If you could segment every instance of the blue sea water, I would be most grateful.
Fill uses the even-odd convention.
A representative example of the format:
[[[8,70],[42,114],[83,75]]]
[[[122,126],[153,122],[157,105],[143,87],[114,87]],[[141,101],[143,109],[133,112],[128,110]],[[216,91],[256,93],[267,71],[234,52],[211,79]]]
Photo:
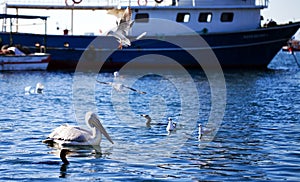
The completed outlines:
[[[199,94],[199,111],[193,104],[183,109],[199,114],[193,118],[181,117],[183,102],[181,96],[189,98],[192,94],[181,95],[178,87],[185,85],[186,81],[179,76],[175,75],[161,76],[149,74],[138,79],[134,78],[130,75],[121,75],[119,79],[126,80],[134,80],[133,87],[146,92],[146,94],[139,94],[130,90],[123,92],[117,92],[107,85],[94,83],[92,88],[88,83],[94,74],[82,74],[79,81],[74,79],[75,73],[61,72],[0,72],[0,134],[0,181],[7,181],[61,181],[127,181],[131,180],[138,181],[146,180],[191,181],[300,181],[300,175],[300,71],[292,56],[285,53],[280,52],[272,62],[267,70],[225,70],[224,75],[226,87],[226,105],[224,115],[218,131],[212,141],[198,141],[198,123],[207,123],[210,114],[211,96],[210,85],[203,72],[195,71],[189,72]],[[95,147],[79,148],[71,148],[71,154],[67,156],[70,165],[64,165],[59,158],[59,149],[47,145],[42,142],[53,129],[65,123],[84,126],[84,112],[91,108],[98,116],[115,143],[110,144],[106,138],[102,138],[100,153]],[[25,86],[35,86],[36,82],[40,82],[45,86],[43,94],[25,94],[24,90]],[[177,131],[170,134],[165,131],[168,116],[177,122]],[[112,73],[99,73],[97,79],[103,81],[114,81]],[[145,120],[139,114],[149,114],[152,118],[152,124],[150,128],[145,125]],[[83,112],[76,113],[75,108]],[[192,125],[185,125],[188,121]]]

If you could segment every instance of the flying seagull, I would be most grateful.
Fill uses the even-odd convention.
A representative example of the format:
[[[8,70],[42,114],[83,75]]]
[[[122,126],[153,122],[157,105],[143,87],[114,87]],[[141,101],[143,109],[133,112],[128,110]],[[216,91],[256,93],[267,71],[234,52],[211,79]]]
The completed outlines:
[[[112,14],[116,16],[118,18],[120,18],[120,21],[115,24],[117,24],[117,28],[114,32],[114,30],[110,30],[107,34],[108,35],[114,36],[118,41],[120,43],[118,49],[122,49],[123,45],[125,47],[131,46],[131,41],[127,38],[129,31],[131,28],[134,22],[132,19],[132,11],[130,7],[127,7],[124,11],[122,15],[121,13],[123,12],[120,10],[112,10],[108,11],[108,14]],[[136,40],[138,40],[145,36],[146,34],[146,32],[142,32],[138,37],[137,35]]]
[[[122,49],[122,46],[129,47],[127,46],[131,46],[131,41],[127,38],[129,30],[130,30],[134,22],[135,21],[131,20],[132,16],[132,12],[130,7],[127,7],[124,12],[119,22],[117,22],[117,30],[113,31],[114,30],[110,30],[107,34],[107,35],[111,35],[115,37],[118,41],[120,43],[118,48],[121,49]]]
[[[140,91],[136,89],[130,87],[120,83],[112,82],[105,82],[99,81],[97,80],[98,83],[104,84],[112,86],[115,90],[121,92],[123,89],[124,88],[131,90],[140,94],[146,94],[146,92]]]
[[[212,132],[213,132],[213,130],[209,130],[209,129],[203,127],[202,124],[198,124],[198,140],[200,141],[202,139],[203,135],[208,134]]]

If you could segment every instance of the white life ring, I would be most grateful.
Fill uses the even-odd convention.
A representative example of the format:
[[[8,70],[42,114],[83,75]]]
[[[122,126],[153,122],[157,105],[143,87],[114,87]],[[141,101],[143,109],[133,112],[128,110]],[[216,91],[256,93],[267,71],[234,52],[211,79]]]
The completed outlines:
[[[79,0],[75,1],[77,0],[72,0],[74,4],[78,4],[82,2],[82,0]]]
[[[139,6],[146,6],[147,4],[147,0],[138,0],[138,2],[137,2]],[[141,1],[142,1],[142,2],[141,3]]]
[[[67,6],[74,6],[74,1],[73,4],[71,5],[68,4],[68,0],[65,0],[66,7]]]
[[[72,0],[73,4],[71,5],[69,5],[67,1],[69,0],[65,0],[66,7],[67,6],[75,6],[73,5],[78,4],[82,2],[82,0]]]

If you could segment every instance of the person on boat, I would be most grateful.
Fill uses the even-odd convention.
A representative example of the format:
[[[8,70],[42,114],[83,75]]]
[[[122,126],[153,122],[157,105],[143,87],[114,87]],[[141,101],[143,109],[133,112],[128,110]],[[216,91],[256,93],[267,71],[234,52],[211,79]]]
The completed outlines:
[[[25,50],[20,46],[19,45],[13,46],[3,45],[5,46],[2,46],[0,54],[11,55],[25,55],[27,54],[23,52],[28,52]]]
[[[0,54],[3,55],[8,55],[6,54],[10,55],[8,54],[13,54],[15,53],[10,50],[8,50],[9,46],[10,45],[3,45],[1,48]]]
[[[264,24],[265,29],[266,28],[269,27],[273,27],[277,26],[277,22],[272,19],[266,21],[268,22]]]
[[[6,49],[12,52],[13,52],[14,55],[27,55],[21,51],[21,50],[14,46],[8,48]]]

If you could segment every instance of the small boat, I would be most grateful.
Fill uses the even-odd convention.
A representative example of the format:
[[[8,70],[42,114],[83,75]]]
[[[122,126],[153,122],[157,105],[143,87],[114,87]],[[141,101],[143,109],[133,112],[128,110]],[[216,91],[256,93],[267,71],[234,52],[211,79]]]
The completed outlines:
[[[43,38],[42,44],[40,43],[35,44],[35,49],[30,50],[26,45],[25,41],[22,41],[23,43],[18,42],[14,36],[15,32],[13,32],[12,23],[12,19],[41,19],[46,21],[47,17],[41,16],[17,15],[13,15],[4,14],[0,15],[0,19],[10,19],[10,25],[9,40],[6,44],[2,45],[0,52],[0,71],[40,71],[47,70],[50,59],[50,53],[46,53],[46,26],[45,31]],[[30,39],[29,37],[25,39]],[[3,42],[0,43],[3,44]]]
[[[0,55],[0,71],[31,71],[46,70],[50,61],[50,54],[46,53],[32,53],[34,54],[20,55]]]

